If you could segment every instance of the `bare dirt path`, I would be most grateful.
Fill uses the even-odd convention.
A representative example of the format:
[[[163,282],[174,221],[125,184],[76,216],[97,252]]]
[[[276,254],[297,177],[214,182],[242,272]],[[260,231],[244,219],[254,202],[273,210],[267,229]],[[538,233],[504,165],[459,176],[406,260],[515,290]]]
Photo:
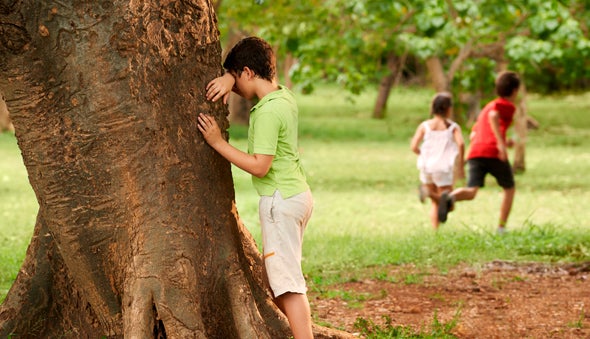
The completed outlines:
[[[444,325],[456,320],[456,324],[450,332],[460,338],[590,338],[590,264],[549,265],[536,263],[520,264],[496,261],[477,268],[458,267],[444,273],[420,271],[410,266],[394,266],[388,269],[387,277],[406,277],[398,279],[369,279],[330,286],[330,290],[339,291],[337,298],[322,297],[319,293],[311,291],[309,295],[313,313],[317,320],[352,333],[360,332],[353,324],[360,317],[383,326],[387,316],[395,326],[409,326],[424,333],[431,328],[435,319]]]

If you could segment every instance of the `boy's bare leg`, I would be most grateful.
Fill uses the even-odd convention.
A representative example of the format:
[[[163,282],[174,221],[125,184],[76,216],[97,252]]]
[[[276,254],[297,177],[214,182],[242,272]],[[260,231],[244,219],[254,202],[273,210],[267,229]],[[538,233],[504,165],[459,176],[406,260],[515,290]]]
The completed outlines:
[[[296,293],[290,293],[288,292],[275,299],[275,302],[280,309],[286,315],[295,339],[313,339],[313,334],[312,327],[310,306],[306,294]]]
[[[450,211],[454,210],[454,203],[457,201],[466,200],[470,200],[474,199],[478,191],[478,187],[464,187],[453,190],[450,194],[443,193],[439,202],[439,208],[437,212],[437,217],[440,222],[444,222],[447,220],[447,216]]]
[[[474,199],[477,194],[478,190],[478,187],[464,187],[456,189],[450,194],[450,195],[454,202],[455,201],[470,200]]]
[[[499,228],[504,229],[505,226],[509,215],[510,214],[515,194],[515,187],[511,187],[513,188],[504,189],[504,193],[502,202],[501,204],[500,213]]]

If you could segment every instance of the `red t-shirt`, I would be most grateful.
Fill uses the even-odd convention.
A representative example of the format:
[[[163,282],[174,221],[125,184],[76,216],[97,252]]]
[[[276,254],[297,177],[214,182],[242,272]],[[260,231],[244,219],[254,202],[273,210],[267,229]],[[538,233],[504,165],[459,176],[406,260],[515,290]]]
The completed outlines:
[[[472,129],[472,136],[470,146],[470,150],[466,159],[479,158],[498,158],[498,151],[496,139],[491,127],[488,114],[492,111],[497,111],[499,115],[499,122],[500,132],[503,140],[506,141],[506,132],[509,126],[511,125],[516,107],[513,103],[503,98],[497,98],[486,105],[482,110],[475,124]]]

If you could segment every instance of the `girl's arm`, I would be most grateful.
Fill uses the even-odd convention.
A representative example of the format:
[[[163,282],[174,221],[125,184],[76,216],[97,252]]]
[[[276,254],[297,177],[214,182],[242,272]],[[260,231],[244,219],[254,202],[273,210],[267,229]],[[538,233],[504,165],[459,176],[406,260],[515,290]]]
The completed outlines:
[[[424,130],[422,126],[422,124],[420,124],[416,130],[416,131],[411,141],[411,146],[410,144],[411,149],[415,154],[419,155],[420,153],[420,149],[419,147],[422,140],[424,136]]]
[[[464,167],[464,158],[465,148],[463,136],[460,127],[457,125],[453,132],[454,141],[456,142],[459,151],[458,156],[458,161],[457,165],[458,169],[458,175],[461,179],[465,178]]]

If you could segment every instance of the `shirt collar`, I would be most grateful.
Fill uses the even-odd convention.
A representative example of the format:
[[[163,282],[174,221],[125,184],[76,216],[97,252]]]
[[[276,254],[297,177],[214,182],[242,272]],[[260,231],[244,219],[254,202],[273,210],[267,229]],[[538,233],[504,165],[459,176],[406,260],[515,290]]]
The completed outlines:
[[[283,96],[284,95],[284,91],[288,89],[286,87],[282,85],[278,85],[278,89],[269,93],[262,98],[251,108],[251,112],[258,108],[264,104],[272,100]]]

